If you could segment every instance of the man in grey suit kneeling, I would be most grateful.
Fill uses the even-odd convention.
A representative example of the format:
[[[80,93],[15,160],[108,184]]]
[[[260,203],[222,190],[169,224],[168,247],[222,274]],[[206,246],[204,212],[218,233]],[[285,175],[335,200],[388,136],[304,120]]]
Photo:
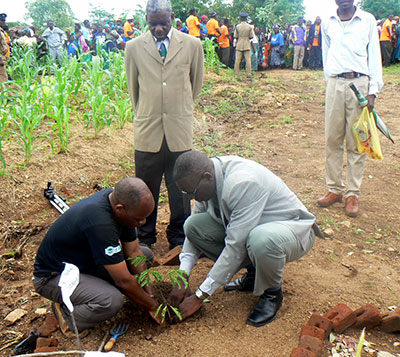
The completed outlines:
[[[196,200],[193,212],[186,221],[184,227],[186,238],[180,258],[180,269],[184,270],[189,276],[199,256],[203,254],[216,262],[207,277],[192,296],[188,289],[175,287],[169,297],[169,303],[179,307],[183,319],[193,315],[202,305],[204,299],[213,294],[221,285],[225,285],[225,290],[253,291],[260,299],[251,311],[246,323],[255,326],[262,326],[274,320],[283,300],[282,285],[282,275],[285,264],[298,259],[305,255],[313,246],[315,239],[315,218],[281,179],[263,166],[253,161],[234,156],[221,156],[210,159],[201,152],[189,151],[178,157],[174,168],[173,177],[183,193]],[[248,272],[240,278],[230,283],[233,276],[244,267],[248,267]]]

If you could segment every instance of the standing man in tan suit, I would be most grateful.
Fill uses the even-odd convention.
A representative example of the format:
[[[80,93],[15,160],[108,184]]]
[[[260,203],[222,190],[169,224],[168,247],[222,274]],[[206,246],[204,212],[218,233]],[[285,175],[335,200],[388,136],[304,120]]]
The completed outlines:
[[[162,179],[164,175],[168,192],[171,215],[166,234],[171,248],[184,243],[183,223],[190,214],[190,201],[177,187],[172,178],[174,164],[180,154],[192,149],[193,129],[193,103],[202,88],[204,68],[204,56],[200,40],[180,32],[172,27],[174,17],[170,0],[149,0],[146,9],[146,18],[150,31],[127,43],[125,61],[129,93],[135,110],[134,127],[135,158],[136,176],[142,179],[152,191],[156,207],[145,223],[138,230],[140,242],[150,247],[156,242],[157,206]]]
[[[253,26],[247,23],[248,14],[241,11],[240,15],[241,23],[236,26],[234,33],[234,38],[236,41],[236,56],[234,70],[236,75],[238,75],[240,71],[240,65],[243,55],[246,63],[246,72],[248,77],[252,76],[251,75],[251,48],[255,52],[254,44],[250,40],[255,36]]]

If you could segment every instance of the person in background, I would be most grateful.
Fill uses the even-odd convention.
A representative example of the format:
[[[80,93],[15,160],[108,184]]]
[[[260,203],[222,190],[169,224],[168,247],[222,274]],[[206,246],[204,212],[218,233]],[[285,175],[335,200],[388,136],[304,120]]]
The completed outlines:
[[[0,28],[0,83],[4,82],[8,80],[8,76],[6,68],[6,64],[7,60],[6,54],[9,52],[9,48],[5,31],[4,31],[2,25]],[[5,14],[0,14],[0,17],[1,21],[5,21]]]
[[[191,9],[189,13],[189,17],[186,19],[186,23],[188,30],[189,35],[193,36],[197,38],[200,38],[200,23],[196,15],[197,14],[196,9]]]
[[[117,39],[118,41],[120,37],[118,33],[115,29],[110,29],[112,28],[108,25],[105,25],[105,41],[106,39],[105,45],[106,51],[109,52],[113,51],[113,52],[117,51]]]
[[[228,24],[229,26],[229,19],[225,18],[223,23],[220,28],[221,34],[218,38],[218,42],[220,49],[220,59],[222,63],[226,66],[230,65],[229,64],[230,46]]]
[[[200,34],[201,40],[204,40],[207,36],[207,25],[208,19],[207,15],[202,15],[200,19],[200,23],[199,27],[200,29]]]
[[[126,41],[128,41],[135,37],[134,31],[132,27],[133,22],[133,18],[130,18],[126,20],[123,29],[124,27],[124,32],[126,39]]]
[[[136,176],[142,179],[147,184],[153,195],[155,207],[145,224],[138,228],[139,241],[149,247],[157,241],[157,209],[161,183],[164,176],[168,192],[169,207],[171,212],[169,224],[166,230],[166,235],[171,249],[184,243],[183,223],[190,213],[190,202],[179,190],[172,178],[173,167],[177,158],[184,152],[192,148],[193,136],[193,103],[202,88],[204,68],[204,53],[200,39],[185,34],[173,28],[174,15],[170,1],[149,0],[146,7],[146,18],[150,31],[127,43],[125,58],[126,73],[130,98],[135,111],[134,128],[135,160]]]
[[[250,40],[255,36],[253,26],[247,23],[248,14],[244,12],[239,13],[241,23],[236,26],[234,33],[234,37],[236,41],[236,54],[234,70],[236,75],[238,75],[240,71],[240,66],[243,56],[245,59],[247,76],[251,78],[251,50],[255,51],[254,45]]]
[[[84,26],[81,31],[88,46],[90,47],[92,42],[92,38],[91,27],[89,20],[84,20],[83,25],[84,23]]]
[[[317,70],[322,68],[322,51],[321,28],[321,18],[318,16],[315,21],[310,30],[310,34],[307,40],[307,47],[310,48],[309,64],[309,68],[312,69]]]
[[[66,44],[68,56],[70,59],[70,57],[74,57],[78,58],[79,50],[79,45],[77,39],[76,41],[76,36],[72,33],[67,33],[67,30],[66,32],[67,36],[67,40]]]
[[[322,44],[324,73],[327,82],[325,104],[325,137],[326,159],[326,182],[329,192],[317,200],[318,205],[322,207],[328,207],[337,202],[341,202],[345,197],[345,214],[350,217],[357,217],[360,211],[359,201],[360,191],[367,153],[360,154],[352,131],[352,126],[360,117],[362,110],[355,95],[348,86],[352,81],[368,100],[368,111],[372,111],[375,104],[375,99],[383,84],[381,59],[376,21],[373,15],[354,6],[354,0],[336,0],[339,9],[326,21],[322,22]],[[344,151],[347,155],[346,168],[346,186],[343,181]]]
[[[80,51],[84,56],[88,55],[90,49],[81,31],[77,31],[76,34],[76,39],[78,43]],[[85,58],[87,57],[83,57]]]
[[[393,29],[392,20],[394,19],[394,15],[392,14],[388,16],[388,17],[383,24],[380,37],[380,44],[382,60],[383,66],[387,67],[391,64],[392,50],[392,39]]]
[[[306,36],[307,30],[304,24],[304,20],[302,17],[298,17],[298,22],[292,29],[290,35],[290,40],[294,47],[294,51],[293,70],[300,70],[303,68],[304,54],[305,56]]]
[[[176,28],[177,30],[182,32],[188,34],[188,30],[186,24],[185,26],[179,18],[178,18],[175,20],[176,24]]]
[[[98,46],[102,47],[106,40],[106,36],[104,32],[103,26],[101,24],[97,24],[96,29],[96,30],[93,36],[96,49]]]
[[[260,29],[257,27],[253,27],[255,35],[250,41],[253,49],[251,52],[251,62],[252,70],[257,71],[258,69],[258,54],[260,46],[259,43],[257,34],[256,30],[257,31]]]
[[[284,63],[284,39],[282,34],[280,31],[279,27],[276,23],[273,27],[273,30],[274,34],[272,35],[270,43],[271,43],[270,48],[271,53],[270,56],[270,60],[269,65],[273,68],[275,68],[282,67]]]
[[[62,61],[62,50],[65,40],[66,42],[66,37],[65,32],[58,28],[54,26],[54,23],[51,19],[48,23],[48,28],[43,32],[42,36],[47,43],[47,45],[49,52],[50,57],[53,61],[57,60],[60,65]]]
[[[207,29],[207,36],[215,42],[217,42],[217,38],[221,35],[221,33],[218,21],[216,18],[217,15],[215,11],[211,11],[210,14],[210,18],[206,25]]]
[[[32,47],[36,44],[37,44],[37,38],[32,36],[32,31],[28,28],[27,28],[23,30],[23,36],[15,40],[15,43],[22,46]]]
[[[392,61],[394,63],[398,63],[400,60],[400,29],[399,20],[397,17],[396,22],[397,20],[397,24],[394,31],[395,35],[395,43],[393,52]]]

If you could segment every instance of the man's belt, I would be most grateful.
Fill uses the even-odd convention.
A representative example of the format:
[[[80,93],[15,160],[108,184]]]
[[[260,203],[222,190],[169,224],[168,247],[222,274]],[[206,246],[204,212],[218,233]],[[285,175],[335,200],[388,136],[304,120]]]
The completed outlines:
[[[346,73],[342,73],[336,76],[338,78],[352,79],[357,78],[364,76],[366,76],[365,74],[356,72],[344,72]]]

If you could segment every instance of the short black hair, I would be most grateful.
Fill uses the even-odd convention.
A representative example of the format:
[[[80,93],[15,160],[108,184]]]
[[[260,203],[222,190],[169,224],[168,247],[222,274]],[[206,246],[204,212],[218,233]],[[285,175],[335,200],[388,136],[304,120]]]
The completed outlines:
[[[198,151],[191,150],[184,153],[179,156],[175,163],[173,174],[173,178],[175,182],[179,182],[181,180],[186,177],[200,175],[212,168],[212,162],[208,156]]]
[[[189,14],[191,15],[195,13],[196,13],[196,9],[195,8],[191,8],[193,9],[190,9]]]
[[[139,180],[142,183],[140,179],[132,177],[126,177],[119,182],[116,186],[113,192],[113,195],[117,204],[123,204],[127,209],[134,210],[139,206],[142,200],[142,184],[139,184]]]

